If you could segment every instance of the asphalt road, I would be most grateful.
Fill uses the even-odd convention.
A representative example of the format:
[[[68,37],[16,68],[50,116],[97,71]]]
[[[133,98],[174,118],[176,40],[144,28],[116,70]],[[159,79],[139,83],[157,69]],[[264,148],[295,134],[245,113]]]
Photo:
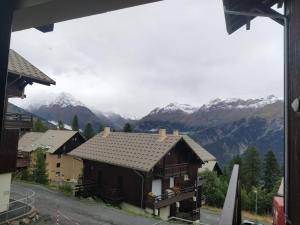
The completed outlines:
[[[131,214],[117,208],[105,205],[104,203],[87,200],[81,200],[71,196],[67,196],[62,193],[50,190],[41,186],[21,183],[13,183],[13,189],[17,192],[19,191],[20,193],[26,189],[32,189],[35,193],[35,207],[39,210],[40,220],[34,225],[51,225],[56,224],[57,214],[58,209],[60,213],[59,220],[61,225],[150,225],[157,224],[160,220]],[[201,212],[201,222],[211,225],[218,225],[219,218],[219,214],[202,209]],[[162,222],[158,225],[169,225],[172,223]]]
[[[67,196],[62,193],[50,190],[40,186],[21,183],[13,183],[13,190],[21,192],[25,189],[32,189],[35,193],[35,206],[39,211],[41,219],[37,224],[45,225],[56,224],[57,210],[59,210],[61,215],[60,216],[61,225],[131,225],[152,225],[160,221],[153,218],[148,218],[134,215],[113,207],[106,206],[104,203],[86,200],[81,200],[71,196]],[[163,222],[162,225],[166,225],[170,223]]]

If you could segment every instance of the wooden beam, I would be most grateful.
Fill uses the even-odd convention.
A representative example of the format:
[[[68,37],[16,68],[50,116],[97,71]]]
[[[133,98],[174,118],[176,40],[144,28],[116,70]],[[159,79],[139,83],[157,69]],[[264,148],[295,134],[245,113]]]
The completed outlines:
[[[287,224],[291,224],[296,225],[300,224],[300,158],[300,113],[292,109],[291,105],[294,100],[300,96],[300,24],[300,0],[286,0],[286,14],[288,18],[287,27],[287,73],[286,86],[287,116],[287,133],[286,178],[285,188],[286,208]]]
[[[12,25],[13,5],[14,1],[10,0],[2,0],[0,6],[0,140],[2,144],[3,138],[4,121],[4,117],[6,110],[6,101],[7,103],[6,94],[7,80],[8,74],[7,70],[8,66],[9,51]],[[0,150],[1,152],[1,148],[0,146]]]

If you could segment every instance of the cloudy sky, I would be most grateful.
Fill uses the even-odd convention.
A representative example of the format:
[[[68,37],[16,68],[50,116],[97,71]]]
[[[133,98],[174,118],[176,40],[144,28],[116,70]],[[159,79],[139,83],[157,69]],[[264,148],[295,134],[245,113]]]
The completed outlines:
[[[269,19],[256,19],[252,24],[251,31],[241,30],[230,36],[226,32],[222,2],[218,0],[165,0],[165,1],[85,18],[56,24],[54,32],[44,34],[33,29],[13,33],[11,47],[57,82],[56,86],[49,87],[36,84],[26,88],[27,99],[12,101],[23,107],[31,105],[45,103],[63,91],[69,93],[89,107],[96,110],[117,112],[125,116],[134,116],[141,117],[157,106],[163,106],[171,102],[186,103],[199,106],[215,98],[258,98],[273,94],[279,97],[283,96],[283,38],[282,27]]]

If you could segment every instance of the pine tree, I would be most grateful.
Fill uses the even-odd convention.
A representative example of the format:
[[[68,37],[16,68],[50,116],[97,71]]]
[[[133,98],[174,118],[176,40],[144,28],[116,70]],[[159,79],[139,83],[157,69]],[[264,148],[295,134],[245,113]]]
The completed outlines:
[[[240,164],[240,168],[241,170],[242,163],[242,159],[240,155],[238,154],[236,155],[234,155],[231,160],[229,164],[229,171],[232,171],[234,165],[238,164],[239,166]]]
[[[94,131],[92,126],[89,122],[85,127],[84,131],[84,135],[87,140],[93,137],[94,135]]]
[[[272,150],[269,150],[266,154],[264,158],[263,169],[263,184],[264,189],[268,192],[271,192],[276,184],[280,178],[280,168],[277,160]]]
[[[36,152],[36,159],[34,164],[32,173],[33,179],[35,182],[43,184],[47,184],[48,182],[48,178],[46,166],[47,166],[46,161],[45,154],[43,150],[41,149],[37,149]]]
[[[123,132],[132,132],[132,128],[130,124],[131,123],[127,123],[124,125]]]
[[[44,124],[39,118],[34,122],[32,131],[35,132],[46,132],[48,129],[48,127],[44,125]]]
[[[79,124],[77,115],[74,115],[72,122],[72,130],[74,131],[78,131],[79,129]]]
[[[246,151],[244,153],[242,157],[241,179],[242,184],[245,188],[245,189],[249,191],[252,187],[256,187],[259,185],[261,176],[261,161],[259,151],[254,147],[248,147]]]
[[[64,124],[62,120],[59,120],[58,123],[58,129],[60,130],[64,130]]]

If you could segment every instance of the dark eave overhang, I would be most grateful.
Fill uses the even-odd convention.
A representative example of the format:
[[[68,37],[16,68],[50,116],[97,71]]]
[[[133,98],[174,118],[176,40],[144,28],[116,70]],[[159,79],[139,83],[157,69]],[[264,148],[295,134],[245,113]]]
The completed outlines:
[[[280,18],[281,14],[271,8],[277,4],[281,8],[284,0],[223,0],[226,25],[227,31],[230,35],[242,27],[246,25],[246,29],[250,29],[250,22],[260,14],[263,15],[272,15],[270,18],[284,26],[284,21]],[[248,13],[248,15],[242,14],[244,13]],[[240,15],[237,13],[240,12]]]
[[[18,31],[31,28],[33,27],[43,32],[48,32],[53,30],[55,23],[78,18],[99,14],[122,9],[141,5],[160,1],[162,0],[16,0],[13,18],[12,31]]]

